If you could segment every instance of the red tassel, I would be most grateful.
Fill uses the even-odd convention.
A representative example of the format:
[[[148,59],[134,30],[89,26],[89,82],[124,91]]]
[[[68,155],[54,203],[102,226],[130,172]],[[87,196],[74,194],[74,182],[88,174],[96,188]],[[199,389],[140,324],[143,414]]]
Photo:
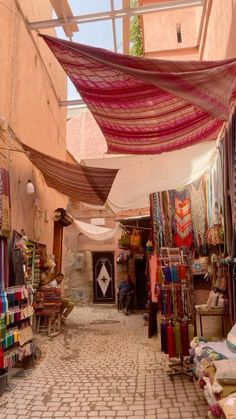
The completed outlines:
[[[168,353],[170,358],[174,357],[175,355],[174,337],[173,331],[173,327],[170,325],[168,325],[167,330],[167,335],[168,349]]]

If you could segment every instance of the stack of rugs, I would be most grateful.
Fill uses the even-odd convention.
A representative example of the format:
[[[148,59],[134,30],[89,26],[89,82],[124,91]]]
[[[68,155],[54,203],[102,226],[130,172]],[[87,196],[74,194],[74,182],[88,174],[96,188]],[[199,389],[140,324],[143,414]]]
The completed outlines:
[[[202,342],[200,338],[194,338],[191,344],[192,351],[189,355],[193,357],[194,367],[194,372],[198,380],[200,387],[204,389],[204,394],[209,406],[208,409],[210,417],[217,417],[231,419],[236,419],[236,323],[229,332],[226,341],[214,342]]]
[[[35,310],[37,310],[37,314],[39,314],[39,310],[41,312],[47,312],[48,315],[53,314],[56,312],[60,312],[61,307],[62,303],[62,299],[61,292],[60,288],[54,288],[48,287],[44,286],[46,287],[41,287],[40,291],[37,291],[35,295],[35,299],[34,306]]]

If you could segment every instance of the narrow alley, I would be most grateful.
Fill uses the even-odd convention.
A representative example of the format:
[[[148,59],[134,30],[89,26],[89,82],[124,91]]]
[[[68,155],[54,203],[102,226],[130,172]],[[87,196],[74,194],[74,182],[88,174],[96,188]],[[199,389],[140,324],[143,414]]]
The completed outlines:
[[[165,357],[160,351],[157,337],[147,339],[147,327],[139,311],[127,317],[112,306],[98,306],[89,307],[76,307],[67,322],[65,332],[54,338],[43,337],[41,342],[42,348],[42,359],[26,378],[16,378],[10,381],[17,385],[12,392],[6,392],[1,400],[0,419],[51,418],[63,417],[108,419],[113,418],[159,419],[178,418],[206,418],[207,407],[202,392],[197,382],[191,384],[187,378],[175,377],[172,383],[165,370]]]

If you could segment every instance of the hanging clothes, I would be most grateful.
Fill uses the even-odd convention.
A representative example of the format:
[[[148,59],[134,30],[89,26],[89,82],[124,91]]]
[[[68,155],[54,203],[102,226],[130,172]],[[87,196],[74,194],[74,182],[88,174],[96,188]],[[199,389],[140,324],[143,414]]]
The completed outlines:
[[[7,237],[7,239],[10,235],[11,229],[10,198],[10,188],[9,175],[8,171],[4,168],[0,168],[0,236]]]
[[[162,230],[161,215],[159,199],[158,193],[153,193],[151,196],[151,202],[153,218],[153,234],[156,252],[157,251],[158,253],[162,245]]]
[[[166,247],[172,247],[172,241],[171,220],[171,210],[170,199],[168,191],[164,191],[159,193],[160,205],[161,213],[162,227],[163,245]]]
[[[173,232],[173,242],[176,247],[191,246],[193,241],[192,223],[191,212],[191,208],[190,197],[187,189],[180,191],[175,191],[177,190],[172,191],[172,199],[174,211],[174,215],[172,224]]]
[[[203,178],[199,178],[201,179],[196,182],[192,183],[189,188],[191,200],[191,211],[192,221],[194,236],[194,242],[196,247],[199,248],[205,244],[206,222],[206,204],[204,186],[204,182]]]
[[[224,169],[223,173],[224,191],[224,218],[225,234],[224,238],[225,242],[225,250],[229,256],[230,254],[231,256],[232,246],[233,235],[232,233],[233,229],[232,216],[231,194],[233,193],[232,185],[232,181],[229,179],[232,168],[230,162],[230,153],[232,149],[231,141],[228,126],[225,131],[224,140],[222,143],[224,144],[223,151]],[[230,194],[228,193],[230,190]]]

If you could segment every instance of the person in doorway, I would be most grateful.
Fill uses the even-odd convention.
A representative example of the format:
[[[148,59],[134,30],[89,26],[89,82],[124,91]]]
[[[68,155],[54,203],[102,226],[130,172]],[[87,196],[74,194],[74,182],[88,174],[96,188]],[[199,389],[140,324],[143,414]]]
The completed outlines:
[[[74,307],[74,303],[68,300],[70,299],[67,298],[62,298],[61,314],[64,321],[66,319],[73,309]],[[64,276],[62,273],[58,273],[55,279],[51,281],[48,285],[50,287],[57,288],[61,288],[62,282],[64,278]]]
[[[119,303],[121,308],[124,309],[124,312],[127,316],[132,305],[135,290],[135,286],[131,279],[129,275],[127,274],[124,280],[120,283],[118,288],[119,290]]]

